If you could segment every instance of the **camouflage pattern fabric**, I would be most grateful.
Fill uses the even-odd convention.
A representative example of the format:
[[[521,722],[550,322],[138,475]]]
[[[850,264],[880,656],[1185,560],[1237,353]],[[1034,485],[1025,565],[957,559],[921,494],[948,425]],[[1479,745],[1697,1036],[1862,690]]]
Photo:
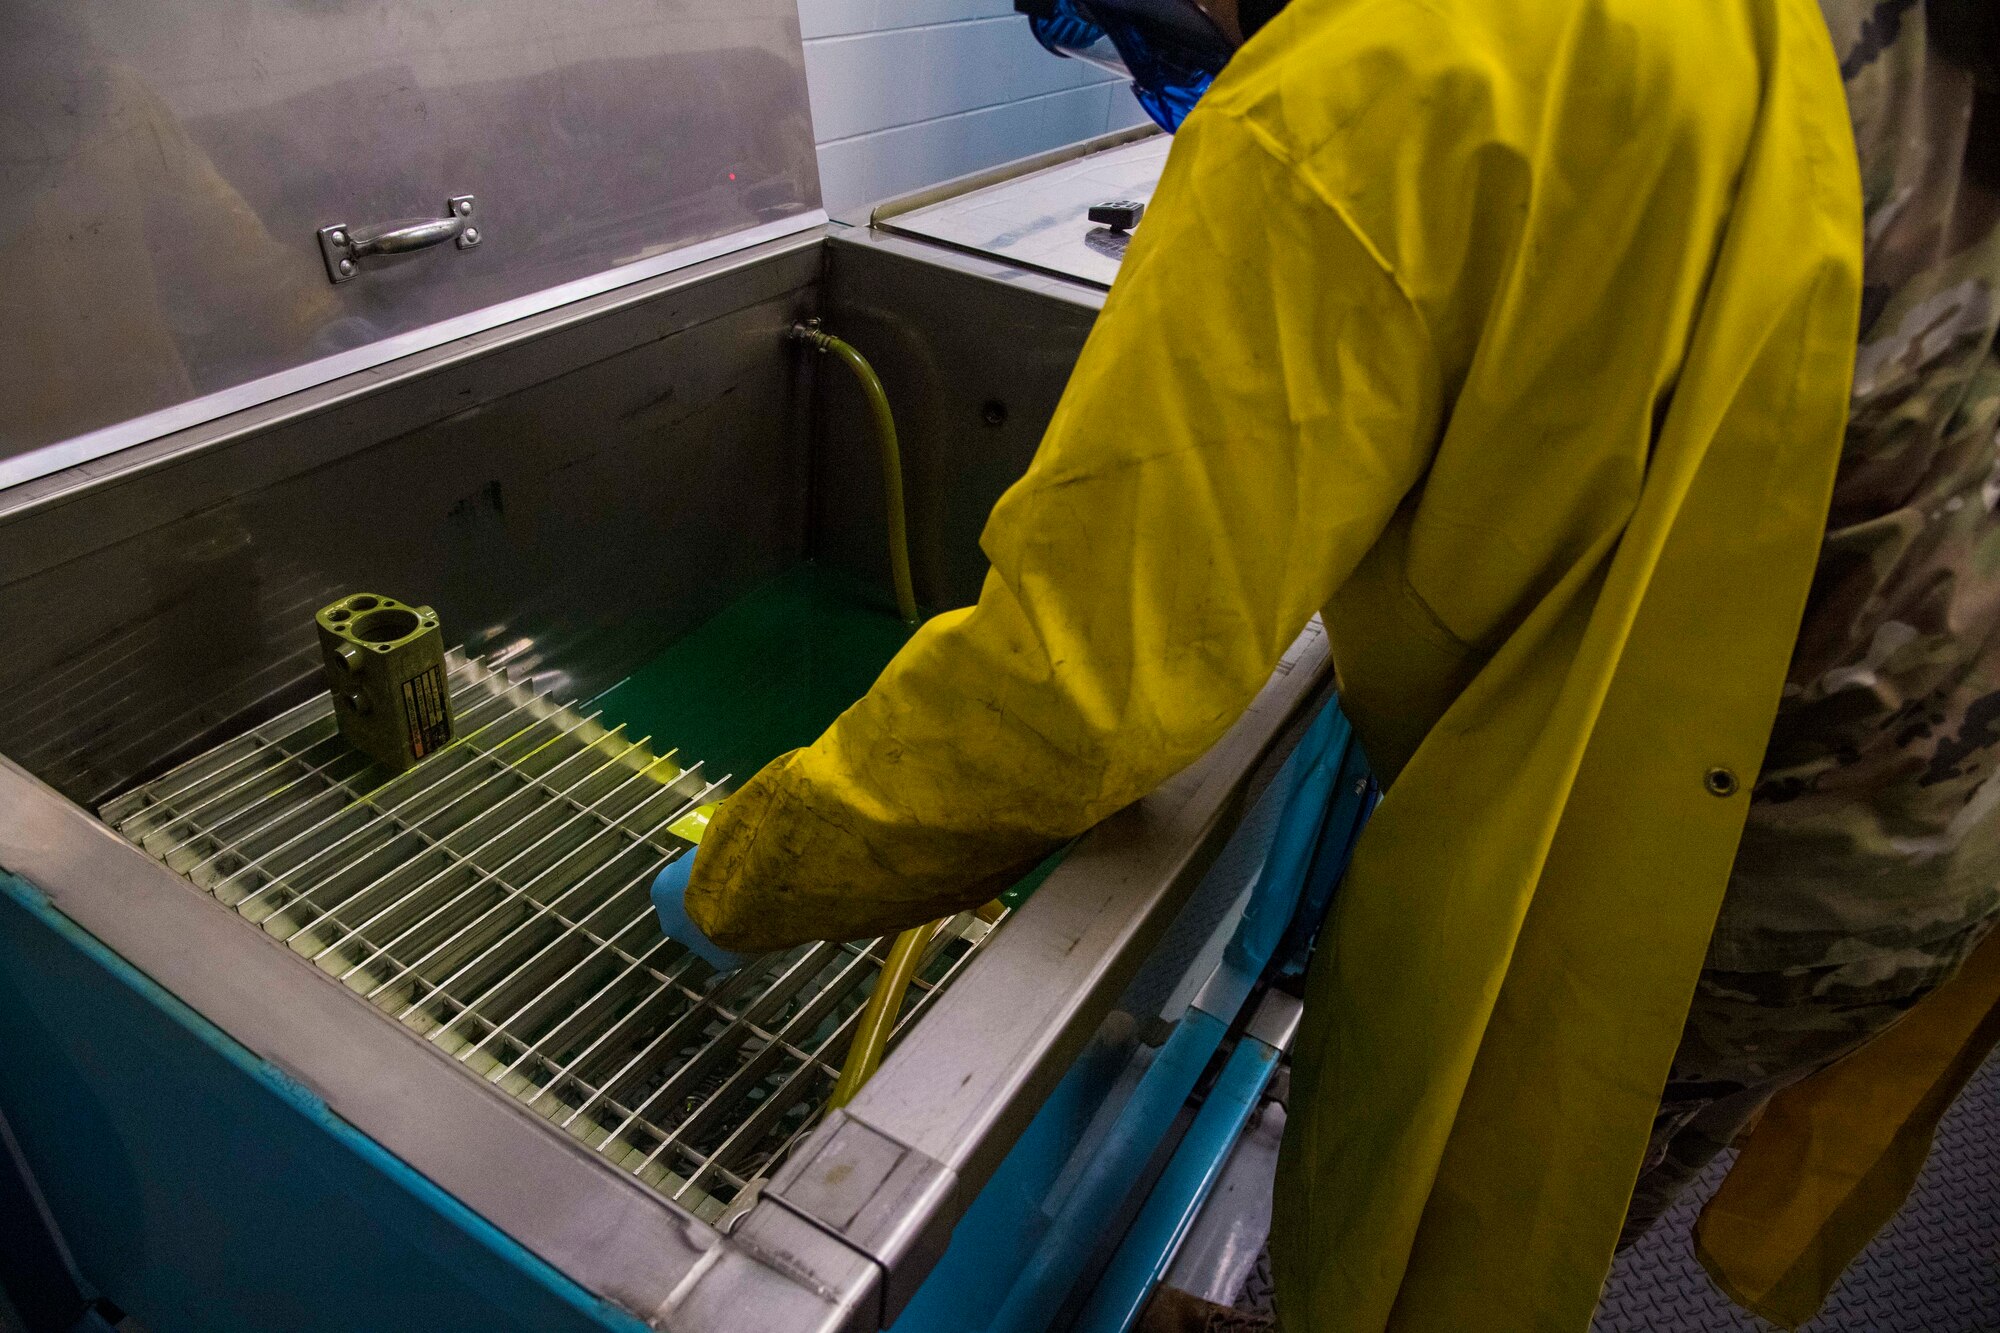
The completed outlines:
[[[1988,0],[1821,0],[1842,68],[1860,156],[1866,205],[1865,294],[1851,413],[1824,551],[1742,844],[1631,1209],[1625,1239],[1632,1240],[1780,1088],[1826,1066],[1884,1029],[1955,971],[2000,913],[2000,393],[1994,342],[2000,319],[2000,149]]]

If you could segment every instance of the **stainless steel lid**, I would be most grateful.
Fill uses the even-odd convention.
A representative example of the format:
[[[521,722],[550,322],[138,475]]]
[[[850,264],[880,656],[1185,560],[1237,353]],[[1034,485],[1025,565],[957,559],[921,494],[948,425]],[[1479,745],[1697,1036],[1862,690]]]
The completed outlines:
[[[0,6],[0,487],[14,485],[244,407],[579,297],[822,221],[795,0],[609,0],[583,7],[500,0],[469,7],[444,0],[161,0],[145,6],[16,0]]]
[[[873,222],[881,229],[979,254],[1108,290],[1117,276],[1131,233],[1129,228],[1103,225],[1091,217],[1092,211],[1115,201],[1143,207],[1152,198],[1174,139],[1155,131],[1137,139],[1125,132],[1108,137],[1109,147],[1051,162],[1041,158],[877,207]]]

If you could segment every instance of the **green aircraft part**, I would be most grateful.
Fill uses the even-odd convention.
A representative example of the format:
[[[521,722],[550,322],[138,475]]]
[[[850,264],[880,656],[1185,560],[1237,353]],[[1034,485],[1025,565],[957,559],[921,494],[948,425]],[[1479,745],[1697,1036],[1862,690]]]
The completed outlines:
[[[349,744],[392,772],[403,772],[451,743],[453,724],[442,631],[433,608],[410,606],[378,594],[357,592],[321,608],[315,618],[338,728]]]

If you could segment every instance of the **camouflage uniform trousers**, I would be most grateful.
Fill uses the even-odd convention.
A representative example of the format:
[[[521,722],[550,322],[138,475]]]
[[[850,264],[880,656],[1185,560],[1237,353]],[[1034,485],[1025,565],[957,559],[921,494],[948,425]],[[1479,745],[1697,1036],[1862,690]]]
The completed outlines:
[[[2000,48],[1992,0],[1819,0],[1840,62],[1861,169],[1866,215],[1862,322],[1848,429],[1820,565],[1742,845],[1654,1126],[1623,1239],[1635,1240],[1755,1117],[1773,1094],[1836,1061],[1887,1029],[1952,974],[2000,916],[2000,150]]]
[[[1953,935],[1895,955],[1850,963],[1762,972],[1703,970],[1696,990],[1619,1243],[1621,1250],[1638,1240],[1700,1173],[1744,1131],[1776,1092],[1827,1067],[1891,1027],[1916,1004],[1954,974],[1997,922],[1990,916]]]

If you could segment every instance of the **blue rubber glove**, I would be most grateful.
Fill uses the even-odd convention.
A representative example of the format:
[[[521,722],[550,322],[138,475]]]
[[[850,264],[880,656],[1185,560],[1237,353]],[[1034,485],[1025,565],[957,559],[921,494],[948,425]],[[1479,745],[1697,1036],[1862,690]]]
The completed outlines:
[[[664,934],[713,967],[718,975],[734,972],[753,960],[755,955],[732,952],[714,943],[686,913],[684,899],[698,849],[691,849],[662,868],[651,886],[651,896]]]

